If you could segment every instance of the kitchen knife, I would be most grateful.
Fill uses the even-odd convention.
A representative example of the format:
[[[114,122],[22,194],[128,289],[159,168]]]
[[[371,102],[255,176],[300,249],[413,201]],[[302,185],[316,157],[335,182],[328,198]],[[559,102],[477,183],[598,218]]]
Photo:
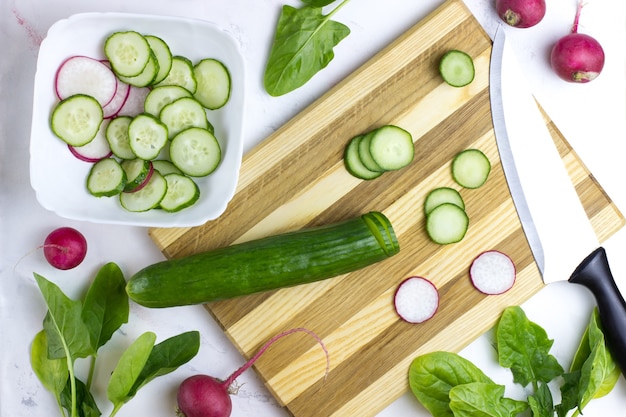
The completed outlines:
[[[604,249],[600,247],[597,238],[551,136],[523,73],[506,38],[505,30],[501,25],[496,31],[492,48],[490,75],[490,97],[494,131],[502,165],[510,192],[531,250],[545,284],[565,280],[586,286],[593,294],[597,302],[601,322],[609,349],[622,371],[626,373],[626,304],[613,279]]]

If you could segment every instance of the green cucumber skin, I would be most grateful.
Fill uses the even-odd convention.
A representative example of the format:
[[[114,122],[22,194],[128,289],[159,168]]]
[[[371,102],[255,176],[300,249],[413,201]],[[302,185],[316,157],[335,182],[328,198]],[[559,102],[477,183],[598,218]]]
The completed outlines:
[[[354,271],[383,260],[400,252],[397,238],[390,222],[382,213],[373,212],[339,223],[291,232],[233,245],[181,258],[164,261],[146,267],[131,277],[126,286],[126,290],[130,298],[137,303],[146,307],[160,308],[205,303],[227,299],[249,294],[307,283],[333,277]]]

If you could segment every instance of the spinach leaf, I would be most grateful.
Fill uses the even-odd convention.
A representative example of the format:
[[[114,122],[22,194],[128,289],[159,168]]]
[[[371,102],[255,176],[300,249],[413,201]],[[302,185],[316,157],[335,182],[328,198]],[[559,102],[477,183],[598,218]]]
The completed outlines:
[[[76,400],[78,405],[77,408],[77,417],[97,417],[101,416],[101,413],[92,394],[87,386],[81,380],[76,378],[75,380]],[[62,399],[62,406],[69,411],[71,411],[71,385],[68,379],[66,387],[62,394],[61,401]]]
[[[561,403],[555,407],[558,417],[566,417],[569,411],[577,407],[578,403],[578,390],[581,370],[565,373],[562,377],[564,382],[560,389],[561,393]]]
[[[455,417],[513,417],[529,408],[526,402],[510,399],[504,397],[505,387],[494,383],[476,382],[466,384],[460,385],[451,388],[449,395],[450,399],[450,408],[453,412]]]
[[[145,332],[136,339],[124,352],[120,358],[117,365],[112,374],[107,389],[107,397],[114,404],[114,409],[111,416],[115,415],[122,405],[129,401],[132,398],[131,391],[142,371],[153,349],[156,336],[153,332]]]
[[[114,263],[107,263],[99,270],[84,299],[81,316],[89,331],[89,339],[94,352],[103,346],[122,325],[128,321],[129,313],[129,302],[125,287],[126,283],[121,269]]]
[[[81,317],[81,302],[72,300],[63,293],[58,286],[37,273],[33,274],[48,307],[48,312],[44,320],[44,329],[46,333],[48,344],[48,357],[52,359],[69,358],[72,362],[77,358],[83,358],[92,355],[94,351],[89,342],[89,332]]]
[[[128,393],[130,397],[134,396],[139,389],[155,378],[172,372],[182,365],[186,363],[196,355],[200,346],[200,341],[199,332],[195,331],[191,331],[177,335],[165,340],[154,346],[143,369]]]
[[[525,386],[531,383],[535,385],[539,381],[548,382],[564,373],[563,369],[555,357],[548,353],[554,341],[548,338],[544,329],[529,320],[520,306],[507,307],[502,314],[496,329],[496,338],[499,362],[501,366],[511,369],[515,382]]]
[[[327,66],[334,57],[333,48],[350,33],[350,29],[341,23],[331,20],[332,15],[340,9],[348,0],[344,0],[329,15],[323,15],[321,8],[308,6],[298,9],[287,5],[283,6],[277,25],[275,35],[264,75],[264,85],[267,92],[273,96],[280,96],[301,87],[319,71]]]
[[[424,407],[435,417],[452,417],[453,415],[450,405],[449,392],[453,387],[474,382],[493,383],[479,368],[469,361],[457,354],[448,352],[433,352],[419,356],[411,363],[409,371],[409,384],[412,392]]]
[[[554,417],[554,407],[552,395],[547,383],[544,382],[540,382],[537,391],[532,395],[528,396],[528,403],[532,412],[533,417]]]
[[[31,366],[34,372],[44,387],[54,395],[58,405],[61,407],[61,394],[67,384],[69,374],[67,362],[64,358],[58,359],[48,359],[48,346],[46,332],[42,330],[35,337],[32,343],[31,350]]]
[[[302,0],[302,3],[306,4],[313,7],[323,7],[328,5],[334,2],[336,0]]]

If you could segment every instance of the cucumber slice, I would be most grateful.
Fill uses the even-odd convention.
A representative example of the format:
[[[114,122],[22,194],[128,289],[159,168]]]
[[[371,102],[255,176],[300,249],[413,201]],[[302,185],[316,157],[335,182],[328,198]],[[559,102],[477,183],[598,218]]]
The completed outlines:
[[[436,207],[444,203],[451,203],[456,205],[465,210],[465,205],[464,201],[462,197],[458,191],[452,188],[448,187],[440,187],[432,190],[427,196],[424,203],[424,210],[426,215],[429,215],[432,210]]]
[[[160,113],[164,106],[180,98],[187,97],[192,97],[191,93],[183,87],[175,85],[166,85],[153,88],[146,97],[144,103],[144,111],[156,117],[159,117]]]
[[[172,59],[172,64],[169,73],[165,79],[156,85],[178,85],[186,89],[193,94],[197,88],[197,81],[194,74],[192,62],[188,58],[181,56],[174,56]]]
[[[159,69],[159,65],[154,53],[150,50],[150,56],[148,62],[141,73],[135,76],[130,77],[119,75],[117,76],[121,81],[133,86],[140,88],[150,86],[157,75]]]
[[[452,175],[455,181],[460,185],[466,188],[474,189],[483,185],[486,181],[489,175],[491,169],[491,165],[487,156],[481,151],[477,149],[467,149],[457,154],[452,162]]]
[[[344,164],[349,173],[357,178],[365,180],[372,180],[382,175],[383,171],[373,171],[367,168],[363,163],[360,157],[359,152],[360,143],[366,135],[358,135],[351,139],[345,149],[344,154]]]
[[[191,127],[196,127],[213,131],[208,121],[205,108],[195,98],[187,97],[182,97],[164,106],[159,114],[159,118],[168,130],[170,139],[182,131]]]
[[[127,178],[126,184],[123,190],[125,192],[132,192],[136,190],[145,183],[145,182],[152,174],[153,167],[150,161],[137,158],[130,160],[125,160],[121,162],[121,166],[124,170]]]
[[[149,63],[152,51],[148,42],[143,35],[134,31],[124,31],[122,32],[116,32],[112,34],[106,39],[104,47],[104,52],[114,71],[118,76],[129,77],[137,76],[142,73],[144,69]]]
[[[407,166],[412,162],[414,155],[414,147],[411,134],[407,131],[397,126],[391,125],[385,125],[375,130],[370,142],[370,153],[373,159],[380,168],[387,171],[392,170],[397,170]]]
[[[131,212],[144,212],[159,206],[167,191],[167,184],[164,177],[157,171],[154,171],[148,182],[144,187],[137,191],[128,193],[126,192],[121,193],[119,198],[122,207]]]
[[[450,203],[444,203],[431,210],[426,219],[426,230],[431,240],[436,243],[444,245],[458,242],[463,239],[467,231],[469,224],[469,219],[465,211],[457,205]]]
[[[154,169],[159,171],[164,176],[171,173],[175,173],[182,174],[182,172],[170,161],[166,159],[158,159],[152,161],[153,167]]]
[[[374,131],[367,133],[359,142],[358,155],[361,161],[366,168],[371,171],[382,172],[384,171],[376,162],[373,158],[370,152],[370,148],[371,140],[376,132]]]
[[[164,210],[170,212],[177,212],[194,204],[199,199],[200,193],[198,185],[189,177],[181,174],[171,173],[164,176],[167,183],[167,191],[163,199],[160,203],[160,207]]]
[[[457,50],[450,50],[444,54],[439,63],[439,72],[446,83],[455,87],[462,87],[468,85],[473,81],[475,74],[475,70],[473,60],[467,53]]]
[[[105,132],[106,138],[114,155],[122,159],[134,159],[136,156],[130,147],[130,142],[128,134],[128,128],[133,119],[131,116],[119,116],[110,120]]]
[[[126,175],[120,164],[114,158],[105,158],[95,163],[91,168],[87,178],[87,188],[90,194],[97,197],[110,197],[121,193],[126,183]]]
[[[230,96],[231,90],[231,78],[228,70],[223,63],[215,59],[207,58],[200,61],[194,66],[193,70],[194,76],[197,82],[197,87],[194,95],[199,102],[206,108],[213,110],[223,107],[227,102]]]
[[[185,174],[196,177],[206,176],[213,172],[217,167],[221,160],[221,149],[219,143],[213,134],[207,130],[202,128],[192,127],[181,132],[174,137],[170,144],[170,158],[174,165]]]
[[[55,107],[51,115],[51,128],[54,134],[68,144],[72,146],[82,146],[88,143],[95,137],[99,130],[103,119],[103,111],[101,106],[96,99],[90,96],[81,94],[76,94],[61,100]]]
[[[153,83],[156,84],[164,80],[169,73],[172,65],[172,56],[171,51],[167,43],[162,39],[153,35],[144,35],[144,36],[152,50],[157,61],[159,70],[153,80]]]
[[[144,113],[136,116],[131,122],[128,129],[129,141],[130,147],[135,155],[140,158],[148,160],[156,158],[164,147],[168,140],[168,129],[163,123],[153,116]]]

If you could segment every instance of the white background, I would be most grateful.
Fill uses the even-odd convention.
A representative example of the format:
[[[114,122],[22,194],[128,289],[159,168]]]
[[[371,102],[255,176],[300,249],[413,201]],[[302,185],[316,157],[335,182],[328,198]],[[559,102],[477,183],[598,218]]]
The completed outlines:
[[[52,23],[77,12],[108,11],[157,14],[198,18],[213,22],[231,34],[237,41],[246,62],[245,152],[254,146],[439,5],[441,0],[396,0],[390,1],[352,0],[334,18],[350,26],[352,33],[335,49],[336,57],[329,66],[301,89],[276,99],[263,92],[262,75],[282,0],[137,0],[133,1],[39,0],[3,0],[0,4],[0,168],[0,417],[49,416],[58,414],[52,396],[42,388],[29,367],[29,348],[33,335],[40,329],[45,307],[32,278],[34,270],[57,283],[70,296],[77,297],[100,266],[107,261],[117,262],[128,276],[148,264],[163,259],[143,228],[105,225],[65,220],[40,207],[29,184],[29,143],[33,85],[39,45]],[[582,16],[580,31],[598,38],[608,56],[603,74],[589,85],[572,85],[557,79],[550,69],[547,58],[552,44],[570,29],[576,7],[576,0],[549,0],[547,16],[539,26],[525,30],[506,28],[537,98],[620,209],[626,213],[626,190],[623,166],[626,153],[626,94],[625,83],[626,7],[623,0],[588,0]],[[133,305],[130,320],[100,354],[103,368],[143,331],[156,331],[159,340],[187,330],[198,329],[203,337],[200,353],[190,364],[142,389],[117,415],[174,416],[176,385],[187,376],[201,372],[224,378],[244,361],[205,310],[199,306],[150,311]],[[555,340],[554,352],[566,367],[594,304],[592,297],[583,289],[564,282],[547,287],[523,306],[530,318],[542,325]],[[90,245],[86,261],[74,270],[61,272],[48,267],[37,247],[49,231],[60,226],[74,226],[84,233]],[[289,414],[280,408],[251,371],[238,379],[244,384],[234,399],[233,416],[285,416]],[[509,374],[494,365],[489,333],[461,352],[498,381],[509,385],[511,395],[518,395],[511,386]],[[619,288],[626,288],[626,230],[621,231],[604,244]],[[623,377],[609,397],[592,402],[584,416],[616,416],[626,407],[626,386]],[[378,414],[382,416],[425,416],[429,415],[409,393]],[[491,0],[465,0],[468,6],[490,35],[498,22]],[[111,411],[104,399],[106,370],[96,375],[96,395],[105,416]],[[550,174],[540,168],[537,175]]]

